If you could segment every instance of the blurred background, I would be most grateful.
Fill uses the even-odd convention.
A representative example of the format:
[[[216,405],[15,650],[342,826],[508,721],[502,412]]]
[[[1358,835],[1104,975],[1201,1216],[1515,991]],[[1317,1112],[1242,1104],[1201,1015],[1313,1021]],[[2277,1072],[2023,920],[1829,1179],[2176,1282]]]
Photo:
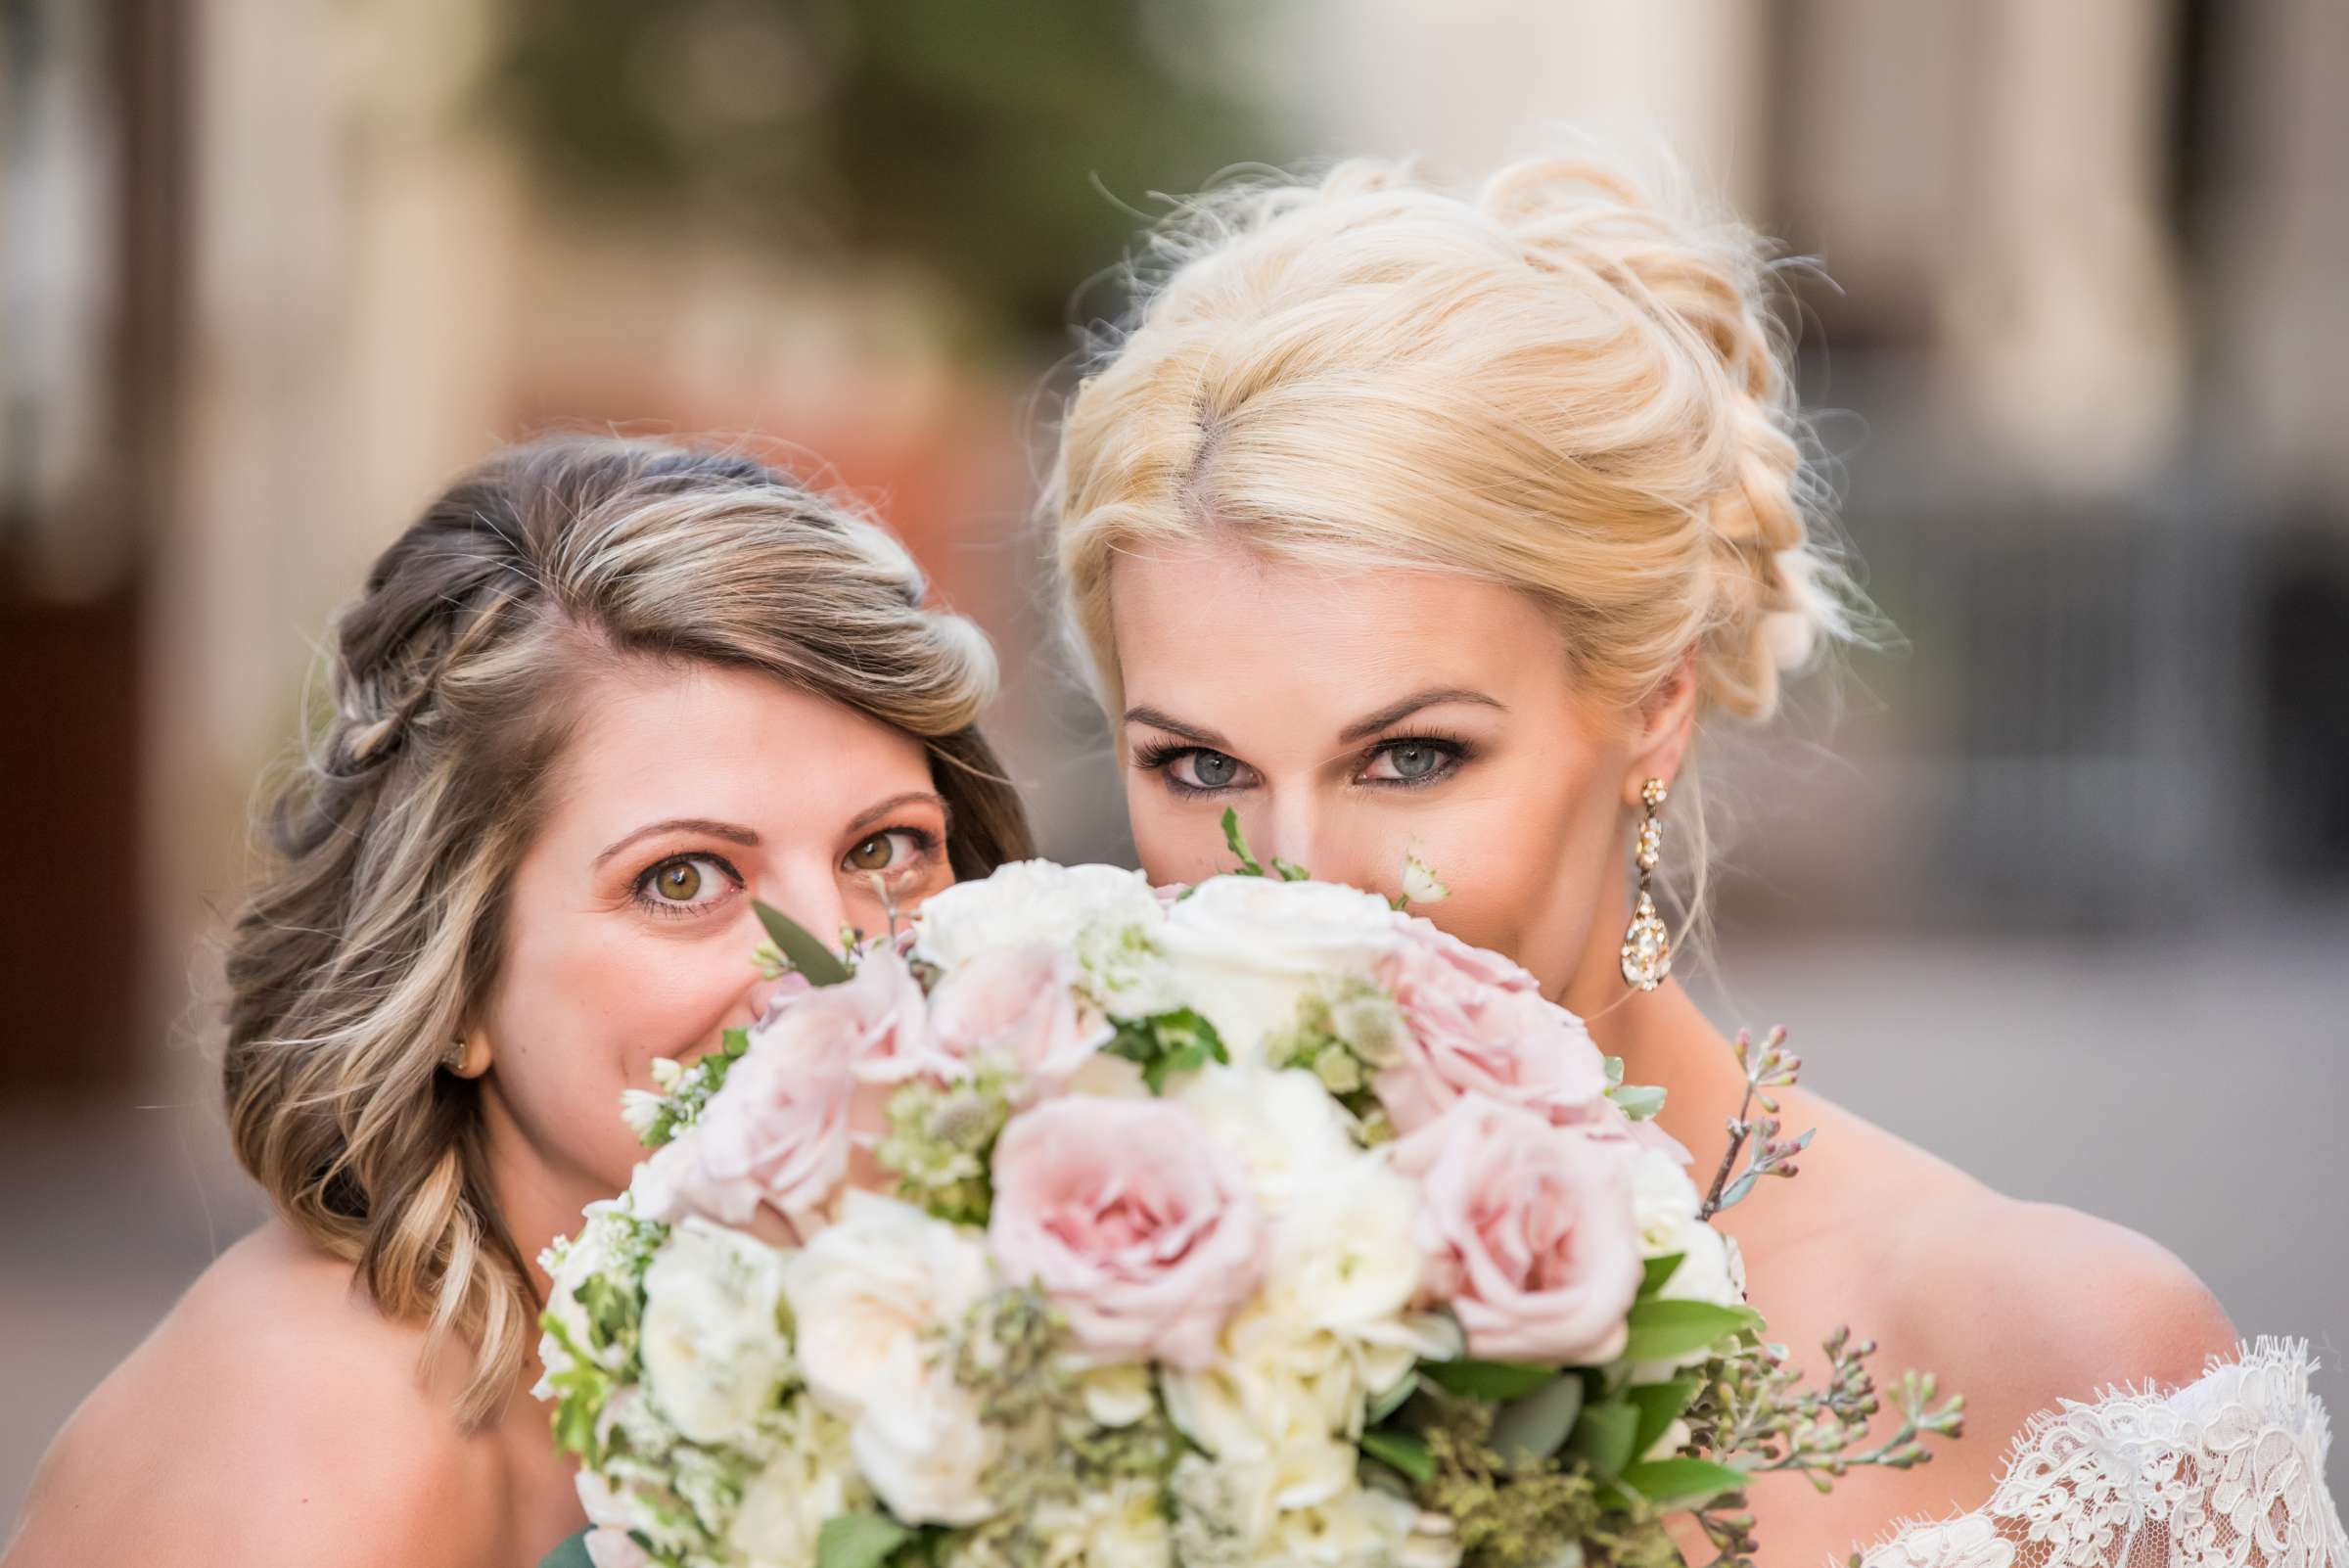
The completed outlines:
[[[1235,163],[1409,152],[1466,179],[1564,125],[1656,151],[1834,277],[1801,281],[1805,387],[1843,473],[1848,530],[1903,646],[1857,657],[1840,690],[1717,758],[1732,817],[1716,938],[1697,989],[1722,1025],[1788,1023],[1818,1087],[2020,1194],[2081,1206],[2152,1234],[2203,1274],[2244,1329],[2314,1337],[2338,1409],[2349,1339],[2349,9],[2332,0],[0,0],[0,840],[32,881],[0,905],[0,1175],[13,1235],[0,1266],[0,1518],[74,1403],[260,1209],[224,1151],[211,1064],[206,939],[239,884],[252,780],[289,741],[327,614],[438,484],[501,440],[557,423],[765,436],[873,503],[1004,649],[1009,692],[996,723],[1056,857],[1123,856],[1122,804],[1101,728],[1048,647],[1029,507],[1073,326],[1117,308],[1116,266],[1139,218]]]

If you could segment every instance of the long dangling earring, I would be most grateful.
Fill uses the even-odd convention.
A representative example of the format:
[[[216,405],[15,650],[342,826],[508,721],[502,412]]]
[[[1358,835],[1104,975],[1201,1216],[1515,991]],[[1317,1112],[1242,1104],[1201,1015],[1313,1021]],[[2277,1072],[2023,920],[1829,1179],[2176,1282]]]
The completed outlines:
[[[1642,784],[1641,799],[1647,812],[1639,826],[1635,842],[1635,860],[1640,872],[1635,905],[1621,947],[1621,971],[1627,983],[1641,991],[1653,991],[1671,973],[1672,938],[1654,903],[1650,890],[1651,876],[1660,859],[1662,831],[1658,813],[1669,796],[1664,780],[1650,777]]]

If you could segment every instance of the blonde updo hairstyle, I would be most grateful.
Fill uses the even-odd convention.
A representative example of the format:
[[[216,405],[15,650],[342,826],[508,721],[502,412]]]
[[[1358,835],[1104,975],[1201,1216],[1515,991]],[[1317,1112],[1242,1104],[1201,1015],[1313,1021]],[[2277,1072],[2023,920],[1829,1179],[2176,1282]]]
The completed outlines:
[[[456,482],[384,553],[336,623],[330,718],[262,819],[273,863],[236,921],[227,953],[229,999],[223,1076],[230,1129],[240,1159],[298,1233],[352,1265],[382,1312],[428,1325],[427,1358],[455,1338],[473,1354],[459,1414],[475,1423],[495,1412],[523,1362],[540,1310],[529,1268],[489,1188],[477,1084],[442,1070],[443,1053],[497,979],[509,881],[544,811],[546,786],[579,718],[578,692],[595,671],[639,660],[746,669],[837,702],[924,741],[949,813],[949,862],[964,877],[1033,853],[1021,805],[975,723],[996,681],[990,645],[967,620],[924,608],[924,580],[900,545],[861,516],[746,456],[645,441],[562,437],[507,449]]]
[[[1165,543],[1221,534],[1276,556],[1333,567],[1416,564],[1471,574],[1529,593],[1556,617],[1580,689],[1627,718],[1690,659],[1706,712],[1761,719],[1777,705],[1782,675],[1846,627],[1844,581],[1823,542],[1830,494],[1808,460],[1765,249],[1748,230],[1686,215],[1601,162],[1549,158],[1507,165],[1468,196],[1432,188],[1407,165],[1350,161],[1316,183],[1249,183],[1182,205],[1136,265],[1138,298],[1128,329],[1104,344],[1067,410],[1048,498],[1068,627],[1112,717],[1124,706],[1109,594],[1115,560]]]

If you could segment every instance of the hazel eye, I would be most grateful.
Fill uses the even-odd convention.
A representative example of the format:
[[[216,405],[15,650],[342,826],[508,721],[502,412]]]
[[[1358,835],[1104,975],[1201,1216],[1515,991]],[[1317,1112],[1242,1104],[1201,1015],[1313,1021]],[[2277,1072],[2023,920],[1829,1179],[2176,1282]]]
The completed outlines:
[[[677,856],[652,867],[641,884],[641,895],[648,902],[665,909],[688,906],[707,899],[723,890],[728,880],[726,867],[714,856]]]
[[[914,832],[900,829],[877,833],[859,842],[844,856],[843,867],[849,871],[867,874],[901,868],[920,854],[926,847]]]

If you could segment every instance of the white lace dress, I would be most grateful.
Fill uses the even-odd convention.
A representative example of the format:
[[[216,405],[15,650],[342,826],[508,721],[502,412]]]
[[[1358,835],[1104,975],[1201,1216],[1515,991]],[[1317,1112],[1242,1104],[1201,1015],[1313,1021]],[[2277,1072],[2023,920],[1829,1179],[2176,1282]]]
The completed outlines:
[[[2305,1343],[2262,1339],[2230,1361],[2214,1359],[2203,1378],[2173,1392],[2120,1390],[2096,1401],[2042,1413],[2016,1440],[2002,1479],[1985,1507],[1947,1520],[1906,1524],[1862,1555],[1864,1568],[2349,1568],[2349,1541],[2325,1482],[2327,1417],[2309,1384],[2313,1365]]]

